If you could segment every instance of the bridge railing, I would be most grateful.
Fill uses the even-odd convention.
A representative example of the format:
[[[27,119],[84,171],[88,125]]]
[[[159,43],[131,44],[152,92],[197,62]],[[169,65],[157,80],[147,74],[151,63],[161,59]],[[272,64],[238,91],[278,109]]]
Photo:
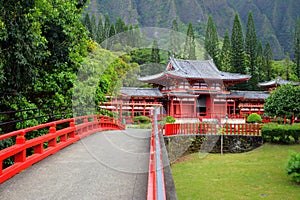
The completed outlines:
[[[164,136],[185,135],[238,135],[257,136],[261,136],[260,130],[262,125],[258,124],[226,124],[222,125],[211,123],[175,123],[173,124],[166,124],[163,131],[164,132]]]
[[[0,141],[10,138],[15,138],[15,144],[0,151],[0,183],[1,183],[28,167],[67,146],[81,139],[82,138],[94,133],[105,130],[120,130],[124,129],[124,125],[116,121],[112,118],[103,116],[100,117],[96,115],[92,115],[88,116],[85,116],[61,120],[56,121],[35,126],[5,134],[0,135]],[[42,130],[43,129],[48,129],[48,133],[35,138],[26,140],[26,137],[30,132]],[[10,166],[3,168],[5,159],[13,158],[13,162]]]
[[[150,153],[149,164],[148,181],[147,200],[165,200],[166,198],[165,182],[164,177],[164,166],[162,156],[161,142],[161,138],[159,132],[159,127],[157,121],[157,117],[155,109],[154,111],[154,116],[152,120],[152,130],[150,142]]]

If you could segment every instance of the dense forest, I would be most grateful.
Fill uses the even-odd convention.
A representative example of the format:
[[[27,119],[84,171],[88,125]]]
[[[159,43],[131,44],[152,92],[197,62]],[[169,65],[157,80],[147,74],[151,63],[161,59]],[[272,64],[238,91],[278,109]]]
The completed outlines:
[[[90,13],[98,14],[99,13],[108,14],[112,21],[120,17],[128,24],[138,24],[142,27],[152,27],[154,26],[168,28],[171,26],[173,20],[176,19],[179,25],[179,29],[186,31],[188,23],[192,22],[198,34],[204,36],[205,32],[205,26],[209,16],[212,15],[215,21],[218,34],[223,37],[227,29],[232,26],[235,13],[239,13],[243,28],[246,28],[248,13],[252,10],[258,36],[265,45],[268,41],[273,51],[274,59],[283,59],[287,51],[293,58],[293,52],[289,50],[292,45],[293,29],[297,16],[299,16],[300,4],[299,0],[288,0],[284,1],[278,0],[249,0],[245,1],[233,0],[192,0],[188,1],[176,0],[157,1],[153,0],[146,1],[138,0],[91,0],[89,8]]]

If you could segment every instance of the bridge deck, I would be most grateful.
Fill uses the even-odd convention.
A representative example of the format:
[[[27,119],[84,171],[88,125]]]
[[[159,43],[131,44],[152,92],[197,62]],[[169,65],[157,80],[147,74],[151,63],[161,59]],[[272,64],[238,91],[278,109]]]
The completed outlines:
[[[146,199],[147,193],[147,184],[149,157],[149,139],[151,132],[148,130],[129,129],[125,131],[110,131],[97,133],[81,140],[78,142],[43,160],[17,175],[0,185],[0,194],[1,200],[28,199],[103,199]]]

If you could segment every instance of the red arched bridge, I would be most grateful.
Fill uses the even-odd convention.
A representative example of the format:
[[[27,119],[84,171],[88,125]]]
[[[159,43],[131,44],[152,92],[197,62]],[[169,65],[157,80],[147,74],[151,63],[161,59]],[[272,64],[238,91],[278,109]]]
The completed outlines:
[[[226,124],[221,127],[217,124],[188,123],[184,124],[166,124],[161,132],[154,112],[152,123],[152,131],[139,129],[126,129],[122,123],[112,118],[104,116],[92,115],[60,120],[0,135],[0,142],[10,138],[14,140],[14,144],[0,151],[0,192],[1,200],[8,199],[149,199],[176,199],[176,195],[162,136],[187,135],[193,134],[208,135],[215,134],[260,136],[259,125],[232,125]],[[37,137],[30,139],[26,136],[33,132],[45,133]],[[3,163],[8,160],[13,160],[9,165]]]
[[[150,199],[166,199],[168,185],[172,179],[166,155],[163,155],[163,146],[156,119],[154,117],[152,131],[139,129],[126,129],[123,124],[112,118],[103,116],[91,115],[56,121],[0,135],[0,141],[12,138],[15,144],[0,151],[0,192],[1,200],[8,199]],[[40,131],[46,133],[32,139],[25,139],[29,132]],[[10,159],[14,160],[11,164],[4,166],[4,162]],[[176,194],[172,196],[176,199]]]

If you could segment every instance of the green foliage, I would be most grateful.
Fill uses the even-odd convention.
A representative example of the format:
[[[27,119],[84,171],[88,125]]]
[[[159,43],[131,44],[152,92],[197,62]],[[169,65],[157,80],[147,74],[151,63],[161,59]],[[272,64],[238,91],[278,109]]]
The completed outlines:
[[[189,23],[187,33],[186,40],[184,46],[184,53],[183,57],[186,59],[192,60],[196,60],[195,49],[196,45],[195,44],[194,38],[195,40],[194,34],[193,27],[192,23]]]
[[[256,113],[254,113],[250,114],[247,118],[247,122],[252,123],[261,123],[262,121],[262,119],[260,115]]]
[[[175,118],[171,116],[166,116],[168,117],[164,117],[162,120],[162,121],[164,124],[168,124],[175,123],[176,119]]]
[[[138,123],[146,124],[151,122],[151,119],[149,117],[145,116],[136,116],[132,119],[135,124],[140,124]]]
[[[245,65],[244,46],[244,41],[243,36],[242,27],[239,16],[236,12],[236,14],[234,20],[232,29],[231,42],[232,54],[233,56],[232,61],[233,71],[237,73],[241,73],[244,74],[246,70],[245,69]]]
[[[219,69],[221,68],[219,61],[219,52],[218,39],[218,35],[215,24],[214,23],[212,19],[212,18],[211,14],[208,19],[207,24],[206,32],[204,45],[205,49],[208,54],[214,61],[214,62]]]
[[[300,124],[294,123],[296,124],[289,125],[291,124],[281,124],[267,123],[269,124],[264,124],[261,130],[262,135],[263,139],[265,142],[282,143],[290,143],[297,142],[299,141],[300,133]]]
[[[264,106],[265,111],[269,116],[292,117],[297,112],[299,112],[300,108],[300,102],[299,104],[300,94],[300,86],[293,86],[290,84],[286,85],[282,85],[276,88],[276,90],[272,92],[268,98],[266,100]]]
[[[221,52],[221,60],[220,58],[221,66],[221,70],[227,72],[233,72],[232,65],[231,67],[232,61],[232,55],[230,39],[228,29],[227,29],[225,33],[224,40],[223,39],[223,44]]]
[[[295,183],[300,183],[300,154],[295,152],[292,152],[289,159],[286,167],[286,171],[287,175],[289,175],[293,181],[297,182]]]
[[[295,67],[295,71],[299,79],[300,79],[300,18],[298,17],[297,17],[295,25],[294,36],[294,57],[296,65]]]

